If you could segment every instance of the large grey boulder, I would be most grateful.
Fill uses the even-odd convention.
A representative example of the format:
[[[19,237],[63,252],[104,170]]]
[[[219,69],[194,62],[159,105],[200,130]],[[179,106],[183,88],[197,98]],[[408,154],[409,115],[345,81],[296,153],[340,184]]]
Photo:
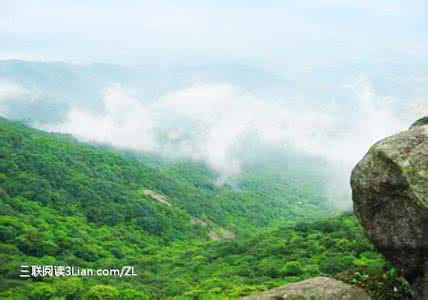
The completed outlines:
[[[331,278],[323,277],[318,277],[298,282],[292,283],[264,292],[251,296],[240,298],[243,300],[266,300],[270,299],[299,300],[333,300],[331,299],[340,300],[368,300],[369,298],[365,290],[342,282]]]
[[[354,211],[363,226],[368,237],[382,254],[401,271],[412,285],[415,298],[423,299],[423,280],[426,270],[424,266],[428,256],[428,135],[428,118],[423,118],[412,125],[410,129],[384,139],[372,146],[366,155],[357,165],[352,172],[351,181]]]

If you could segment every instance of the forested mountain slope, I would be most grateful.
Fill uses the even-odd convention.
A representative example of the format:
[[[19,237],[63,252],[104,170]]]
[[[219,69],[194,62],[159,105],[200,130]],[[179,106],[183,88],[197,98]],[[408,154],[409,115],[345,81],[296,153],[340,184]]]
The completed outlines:
[[[177,239],[186,234],[201,234],[200,226],[191,226],[191,217],[199,218],[206,222],[239,230],[254,226],[265,226],[276,220],[295,220],[299,218],[311,218],[310,212],[317,216],[325,210],[320,209],[319,197],[310,192],[299,189],[282,178],[265,180],[249,176],[233,187],[229,185],[218,187],[214,185],[215,175],[201,164],[176,162],[160,163],[156,158],[145,156],[140,159],[131,154],[127,154],[103,147],[80,143],[70,136],[46,133],[1,119],[0,124],[1,139],[0,143],[2,192],[11,197],[22,197],[52,208],[65,215],[78,215],[90,222],[109,225],[134,223],[148,233],[173,239]],[[155,200],[154,193],[166,198],[170,206]]]
[[[255,167],[247,169],[240,180],[220,187],[213,184],[217,176],[202,165],[189,162],[162,161],[158,158],[78,142],[71,136],[46,133],[0,118],[0,297],[7,299],[114,299],[224,299],[235,298],[292,281],[322,274],[332,275],[359,268],[382,269],[383,261],[364,237],[358,224],[352,215],[344,215],[320,221],[315,220],[332,213],[321,205],[319,198],[312,190],[285,176],[271,176]],[[139,276],[124,278],[110,277],[86,277],[19,279],[20,267],[24,265],[76,266],[83,268],[119,268],[123,266],[133,266]]]

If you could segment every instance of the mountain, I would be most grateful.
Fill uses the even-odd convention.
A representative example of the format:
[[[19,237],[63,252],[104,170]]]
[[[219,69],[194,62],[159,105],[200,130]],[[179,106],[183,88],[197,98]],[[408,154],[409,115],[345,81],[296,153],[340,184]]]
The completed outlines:
[[[0,101],[7,109],[8,117],[34,123],[59,123],[63,121],[68,110],[73,106],[78,106],[93,111],[99,111],[103,109],[103,98],[105,89],[114,86],[120,86],[131,90],[141,98],[149,102],[171,91],[201,83],[224,83],[234,84],[251,90],[258,90],[273,82],[280,82],[275,76],[264,71],[244,66],[230,65],[224,64],[215,68],[207,66],[186,66],[173,68],[146,66],[134,67],[106,64],[76,64],[60,62],[43,62],[15,60],[0,60]],[[13,85],[20,89],[19,93],[10,95],[3,93],[2,85]]]
[[[51,134],[33,129],[2,119],[2,155],[4,159],[0,170],[4,175],[2,189],[12,197],[21,196],[58,210],[65,214],[73,215],[77,212],[89,221],[101,224],[113,225],[127,221],[139,220],[143,216],[153,218],[163,214],[158,212],[180,216],[182,223],[165,220],[165,226],[156,230],[142,225],[143,229],[158,235],[168,232],[167,227],[174,231],[166,234],[171,237],[187,231],[180,227],[190,223],[191,217],[203,219],[210,223],[240,230],[269,225],[276,219],[289,219],[310,218],[306,210],[310,207],[316,217],[328,211],[322,208],[319,197],[310,190],[299,189],[298,183],[292,184],[283,176],[274,177],[275,173],[266,181],[263,176],[255,178],[251,168],[234,187],[227,185],[218,188],[214,183],[216,175],[202,164],[178,161],[163,161],[152,155],[141,155],[130,152],[121,152],[108,147],[92,145],[79,142],[69,135]],[[165,201],[155,201],[163,197]]]
[[[163,160],[153,155],[121,151],[105,146],[82,143],[68,135],[49,133],[27,127],[21,123],[0,119],[0,298],[9,299],[232,299],[318,275],[340,276],[366,285],[373,276],[382,282],[384,262],[364,236],[359,224],[350,213],[338,215],[323,205],[311,185],[311,179],[303,183],[304,175],[298,181],[284,171],[280,177],[277,169],[271,165],[271,172],[256,165],[249,166],[233,185],[215,186],[216,175],[202,164],[192,162]],[[19,278],[21,266],[72,267],[81,270],[120,270],[125,266],[133,267],[138,276],[122,277],[49,277],[25,279]],[[387,280],[388,288],[400,284],[400,291],[406,287],[398,276]],[[371,288],[378,289],[377,281]]]

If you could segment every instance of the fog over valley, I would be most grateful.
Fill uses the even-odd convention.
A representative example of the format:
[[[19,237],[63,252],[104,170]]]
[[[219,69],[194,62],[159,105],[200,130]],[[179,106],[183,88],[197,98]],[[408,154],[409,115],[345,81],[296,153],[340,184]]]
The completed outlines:
[[[106,144],[125,149],[154,153],[166,158],[190,160],[203,162],[219,175],[215,184],[220,185],[239,178],[246,157],[256,161],[266,154],[262,149],[266,147],[285,153],[297,153],[301,156],[320,160],[323,167],[315,166],[313,171],[323,175],[319,179],[323,184],[325,198],[336,207],[348,209],[350,205],[350,194],[346,175],[365,152],[368,146],[382,138],[406,128],[415,115],[423,115],[427,109],[421,96],[409,99],[401,95],[381,94],[367,75],[359,74],[337,82],[335,87],[327,92],[316,88],[316,84],[308,80],[307,87],[308,92],[297,88],[285,79],[256,70],[243,70],[251,72],[253,77],[227,81],[227,68],[221,73],[206,72],[195,80],[195,68],[168,71],[162,70],[133,69],[109,65],[80,65],[2,61],[0,65],[0,112],[7,117],[23,120],[35,127],[56,132],[69,133],[84,141]],[[253,84],[254,78],[260,78],[259,85]],[[153,78],[148,77],[149,73],[159,74]],[[310,93],[313,85],[316,94]],[[81,83],[83,87],[72,88]]]
[[[428,0],[267,0],[263,1],[129,0],[116,1],[24,0],[0,0],[0,299],[27,300],[180,300],[266,300],[279,299],[428,300],[427,222],[428,210]],[[82,270],[74,275],[66,270]]]

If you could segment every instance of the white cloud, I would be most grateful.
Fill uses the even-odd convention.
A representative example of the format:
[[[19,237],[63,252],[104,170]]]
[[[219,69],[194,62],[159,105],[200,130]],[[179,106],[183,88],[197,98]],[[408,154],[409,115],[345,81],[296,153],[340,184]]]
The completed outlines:
[[[11,81],[5,80],[1,80],[0,78],[0,101],[4,101],[13,98],[21,96],[27,93],[27,90],[22,86],[18,84]]]
[[[166,94],[151,102],[129,96],[125,90],[118,86],[109,88],[105,91],[104,100],[105,111],[97,113],[91,113],[75,107],[70,110],[64,123],[49,130],[72,133],[84,140],[110,144],[121,147],[158,153],[172,157],[202,161],[219,173],[218,183],[221,184],[230,177],[238,176],[241,168],[241,154],[249,138],[256,139],[258,143],[279,147],[287,151],[291,149],[325,160],[330,167],[326,172],[326,192],[332,200],[342,199],[337,206],[349,206],[348,181],[351,169],[374,142],[407,127],[410,123],[399,118],[394,103],[394,98],[377,96],[367,79],[361,78],[342,88],[351,99],[352,106],[337,104],[335,107],[323,110],[319,107],[292,107],[283,102],[266,101],[248,93],[238,87],[226,84],[210,84],[193,86]]]
[[[28,95],[28,90],[22,86],[12,81],[0,79],[0,115],[7,115],[10,109],[10,106],[12,106],[14,101],[27,101],[32,99],[21,97]]]
[[[153,120],[153,114],[149,109],[135,99],[129,96],[119,88],[107,88],[104,94],[104,99],[105,111],[102,113],[95,113],[82,110],[78,107],[72,107],[68,113],[65,122],[62,124],[51,128],[52,130],[71,133],[84,140],[112,144],[116,146],[121,147],[150,151],[155,150],[153,138],[153,131],[154,127]]]

